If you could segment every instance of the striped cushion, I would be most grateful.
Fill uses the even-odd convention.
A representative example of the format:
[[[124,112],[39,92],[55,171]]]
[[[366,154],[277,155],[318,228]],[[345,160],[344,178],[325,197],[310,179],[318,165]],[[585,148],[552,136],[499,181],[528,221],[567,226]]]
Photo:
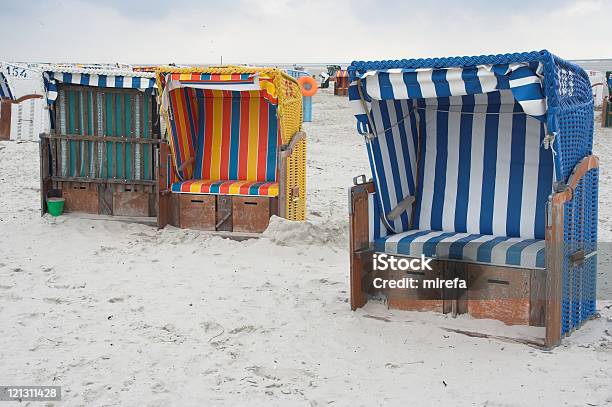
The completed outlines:
[[[500,236],[545,239],[545,208],[547,200],[552,191],[553,172],[552,153],[542,146],[545,135],[545,124],[530,116],[525,115],[509,91],[499,93],[451,98],[430,99],[419,105],[424,108],[423,141],[421,148],[421,160],[423,167],[418,184],[414,229],[475,233]],[[460,110],[450,114],[447,110]],[[505,114],[483,114],[484,112]],[[476,113],[471,115],[459,112]]]
[[[277,175],[277,150],[281,143],[277,115],[277,107],[255,93],[247,92],[236,92],[196,89],[200,109],[196,153],[195,179],[227,179],[275,182]]]
[[[435,257],[439,259],[449,259],[502,266],[512,266],[528,268],[545,268],[545,240],[502,237],[498,237],[490,235],[421,230],[412,230],[402,233],[378,238],[374,242],[374,250],[385,253],[417,257],[423,254],[427,257]]]
[[[171,190],[175,193],[208,194],[240,195],[255,196],[261,196],[276,197],[279,193],[279,184],[274,182],[246,181],[224,180],[190,180],[172,184]]]
[[[170,142],[177,169],[191,158],[195,158],[195,164],[187,166],[177,173],[181,179],[221,179],[259,181],[276,181],[277,171],[277,151],[281,143],[277,115],[277,106],[262,96],[264,93],[253,91],[226,91],[183,87],[169,91],[170,129]]]
[[[553,173],[552,152],[541,147],[545,132],[545,124],[530,116],[525,115],[509,90],[483,94],[433,99],[372,101],[372,123],[378,136],[367,142],[369,157],[379,202],[384,216],[393,233],[399,233],[413,229],[433,230],[540,239],[544,238],[546,201],[552,190]],[[416,195],[415,216],[411,223],[411,208],[393,221],[387,216],[400,201],[411,195]],[[417,179],[417,159],[419,147],[419,130],[421,134],[420,171]]]

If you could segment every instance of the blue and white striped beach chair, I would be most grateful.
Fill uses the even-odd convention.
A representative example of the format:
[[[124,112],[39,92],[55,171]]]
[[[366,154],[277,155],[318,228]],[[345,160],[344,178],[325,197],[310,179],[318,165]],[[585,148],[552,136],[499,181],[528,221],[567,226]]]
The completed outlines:
[[[592,155],[593,107],[589,78],[582,69],[545,51],[504,55],[372,62],[353,62],[349,68],[350,81],[349,98],[355,112],[358,130],[365,138],[372,176],[372,182],[356,182],[351,191],[351,302],[353,310],[364,305],[370,293],[385,294],[389,306],[404,309],[431,309],[443,312],[466,312],[476,317],[495,318],[505,322],[546,327],[545,345],[550,347],[595,314],[598,159]],[[404,257],[435,258],[433,272],[417,273],[417,278],[466,279],[468,290],[377,290],[372,279],[395,275],[373,272],[371,256],[374,252]]]

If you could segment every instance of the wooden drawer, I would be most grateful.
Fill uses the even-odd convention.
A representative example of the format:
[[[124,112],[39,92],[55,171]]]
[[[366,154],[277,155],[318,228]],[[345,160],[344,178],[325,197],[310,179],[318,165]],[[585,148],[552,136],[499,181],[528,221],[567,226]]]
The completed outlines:
[[[92,183],[77,183],[73,182],[67,183],[62,183],[62,196],[65,200],[64,212],[77,212],[93,214],[99,214],[99,208],[97,185]]]
[[[271,200],[274,198],[264,197],[252,197],[234,196],[232,199],[232,213],[233,231],[238,232],[261,233],[268,227],[271,208]]]
[[[128,186],[118,185],[113,192],[113,209],[112,214],[116,216],[122,216],[145,217],[149,216],[149,192],[143,191],[144,187]]]
[[[467,265],[468,285],[467,304],[468,312],[472,317],[496,319],[510,325],[523,325],[544,326],[544,308],[545,288],[544,271],[474,264]]]
[[[396,280],[404,278],[411,278],[417,282],[419,288],[400,288],[388,289],[384,291],[387,297],[388,308],[412,311],[426,311],[443,312],[444,301],[443,288],[423,288],[423,280],[443,279],[444,263],[435,261],[431,263],[433,270],[421,271],[397,271],[387,272],[385,278]]]
[[[179,220],[180,228],[196,229],[201,230],[215,230],[216,212],[216,197],[212,195],[179,194],[179,203],[180,207],[179,212]]]

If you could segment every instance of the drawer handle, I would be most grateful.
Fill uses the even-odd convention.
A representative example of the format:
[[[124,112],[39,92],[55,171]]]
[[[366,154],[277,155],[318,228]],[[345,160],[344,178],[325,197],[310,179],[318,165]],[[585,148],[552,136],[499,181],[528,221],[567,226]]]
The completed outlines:
[[[249,201],[245,201],[244,204],[247,205],[255,205],[255,206],[259,204],[257,202]]]
[[[192,199],[191,202],[194,203],[204,203],[204,201],[202,200]]]
[[[408,275],[412,275],[425,276],[425,272],[413,271],[407,271],[406,274]]]
[[[495,284],[510,285],[510,282],[508,281],[493,279],[488,279],[487,282],[490,283]]]

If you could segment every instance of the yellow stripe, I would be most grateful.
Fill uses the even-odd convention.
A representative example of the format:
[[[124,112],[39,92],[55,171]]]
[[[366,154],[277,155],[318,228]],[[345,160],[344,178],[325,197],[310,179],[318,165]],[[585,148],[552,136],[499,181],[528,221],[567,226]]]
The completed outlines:
[[[275,186],[271,186],[269,187],[267,195],[273,197],[278,196],[279,194],[279,189],[278,184],[273,185]]]
[[[223,81],[231,81],[231,74],[221,74],[220,76],[220,80]]]
[[[191,73],[184,73],[180,74],[179,80],[190,80],[191,78]]]
[[[220,179],[221,148],[223,116],[223,98],[217,97],[213,97],[213,129],[212,140],[211,163],[211,179]]]
[[[249,128],[248,147],[247,170],[247,180],[256,181],[257,179],[257,169],[259,126],[259,117],[260,99],[251,97],[249,105]]]
[[[199,193],[200,191],[200,187],[202,183],[201,181],[197,181],[190,185],[190,192],[195,193]]]
[[[249,181],[236,181],[230,186],[229,190],[229,194],[232,195],[236,195],[240,193],[240,187],[244,184],[248,182]]]

